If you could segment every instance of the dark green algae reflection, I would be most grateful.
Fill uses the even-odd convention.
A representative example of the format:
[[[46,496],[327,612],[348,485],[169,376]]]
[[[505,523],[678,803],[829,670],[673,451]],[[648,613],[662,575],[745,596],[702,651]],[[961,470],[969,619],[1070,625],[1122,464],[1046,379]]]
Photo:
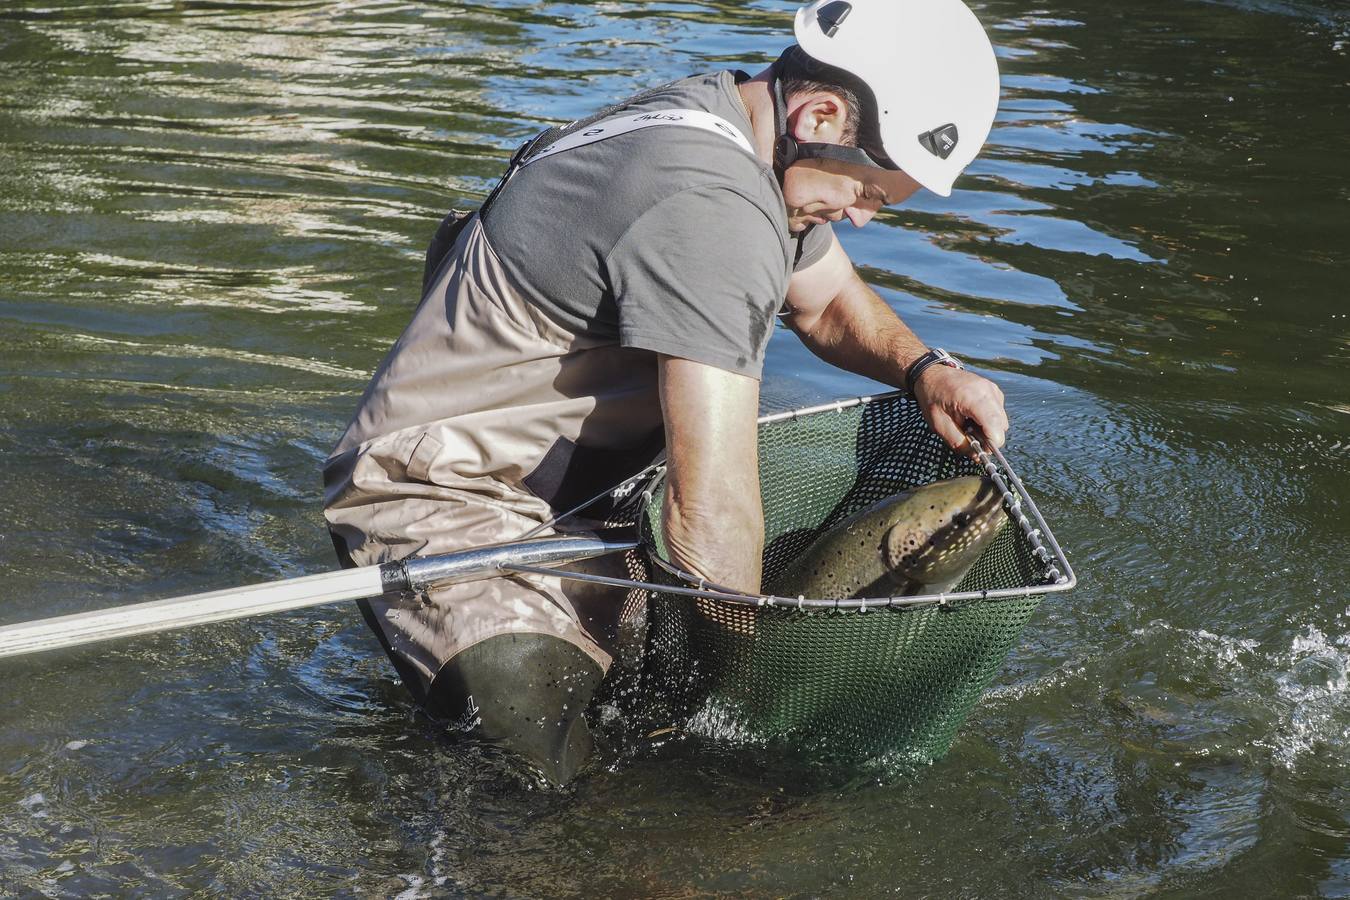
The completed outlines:
[[[1350,306],[1346,304],[1350,129],[1350,20],[1335,3],[1142,0],[1132,4],[988,2],[979,9],[1001,51],[1005,103],[989,149],[950,201],[923,197],[842,238],[869,278],[924,337],[974,361],[1005,385],[1015,425],[1010,452],[1084,576],[1080,590],[1044,603],[948,757],[930,767],[834,772],[713,742],[673,739],[635,746],[614,738],[594,769],[564,792],[533,786],[488,750],[448,742],[414,714],[353,609],[324,609],[4,663],[0,703],[0,893],[26,895],[681,895],[706,893],[973,896],[1350,896],[1350,565]],[[319,521],[318,465],[414,300],[422,244],[444,207],[480,197],[520,138],[642,85],[713,66],[756,66],[781,45],[791,7],[782,3],[16,2],[0,13],[0,622],[326,569],[332,561]],[[872,388],[817,364],[780,333],[768,369],[765,404],[781,408]]]

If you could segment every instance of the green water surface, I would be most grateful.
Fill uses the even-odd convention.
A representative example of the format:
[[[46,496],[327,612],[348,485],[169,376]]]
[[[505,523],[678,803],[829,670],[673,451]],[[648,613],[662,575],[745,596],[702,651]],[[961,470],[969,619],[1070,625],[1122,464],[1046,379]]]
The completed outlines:
[[[692,738],[613,743],[571,787],[548,791],[487,749],[451,741],[417,714],[353,607],[324,608],[0,662],[0,896],[519,896],[1350,897],[1350,93],[1350,14],[1334,0],[1141,0],[1128,4],[987,1],[976,6],[999,50],[1004,101],[987,149],[948,200],[925,194],[840,237],[868,279],[924,338],[965,358],[1003,385],[1014,424],[1008,451],[1083,578],[1081,588],[1043,603],[945,760],[918,771],[839,772]],[[519,140],[644,86],[713,67],[758,68],[782,49],[794,7],[782,1],[452,3],[447,0],[8,0],[0,5],[0,624],[328,569],[333,561],[321,518],[320,467],[370,373],[416,303],[424,243],[446,207],[480,199]],[[865,393],[876,385],[827,369],[785,332],[774,335],[763,393],[776,408]]]

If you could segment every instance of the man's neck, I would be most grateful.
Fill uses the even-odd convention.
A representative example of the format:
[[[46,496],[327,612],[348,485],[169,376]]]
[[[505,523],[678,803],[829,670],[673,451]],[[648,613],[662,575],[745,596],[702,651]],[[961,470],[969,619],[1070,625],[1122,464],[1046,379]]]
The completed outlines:
[[[773,97],[771,92],[772,78],[772,70],[767,68],[751,79],[741,83],[737,87],[751,123],[753,143],[757,156],[768,165],[773,165],[774,145],[777,138]]]

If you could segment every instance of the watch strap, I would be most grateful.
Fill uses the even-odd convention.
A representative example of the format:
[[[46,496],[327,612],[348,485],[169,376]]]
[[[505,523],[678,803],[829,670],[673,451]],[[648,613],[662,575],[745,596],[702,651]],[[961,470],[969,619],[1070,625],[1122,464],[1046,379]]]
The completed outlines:
[[[959,369],[966,368],[961,362],[942,348],[933,348],[911,363],[905,373],[904,385],[907,392],[913,397],[918,379],[926,369],[934,365],[944,365]]]

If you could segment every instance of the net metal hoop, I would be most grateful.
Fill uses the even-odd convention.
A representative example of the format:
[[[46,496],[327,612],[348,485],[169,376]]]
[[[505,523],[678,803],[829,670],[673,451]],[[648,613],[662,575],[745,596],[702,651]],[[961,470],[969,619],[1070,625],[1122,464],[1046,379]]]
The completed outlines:
[[[1000,490],[1009,519],[1017,525],[1044,567],[1044,583],[1030,586],[878,598],[808,598],[743,593],[699,578],[662,559],[644,515],[634,517],[647,561],[680,583],[656,583],[529,565],[506,565],[504,571],[546,576],[650,592],[651,597],[663,594],[721,601],[739,606],[799,610],[859,611],[936,607],[953,608],[994,601],[1025,598],[1070,590],[1078,583],[1076,574],[1035,503],[1001,451],[981,440],[974,429],[967,432],[984,472]],[[549,525],[565,520],[603,497],[628,497],[636,492],[648,504],[665,474],[665,466],[658,461],[611,490],[554,519]],[[757,421],[760,428],[813,415],[831,413],[907,396],[900,390],[822,404],[760,417]]]

